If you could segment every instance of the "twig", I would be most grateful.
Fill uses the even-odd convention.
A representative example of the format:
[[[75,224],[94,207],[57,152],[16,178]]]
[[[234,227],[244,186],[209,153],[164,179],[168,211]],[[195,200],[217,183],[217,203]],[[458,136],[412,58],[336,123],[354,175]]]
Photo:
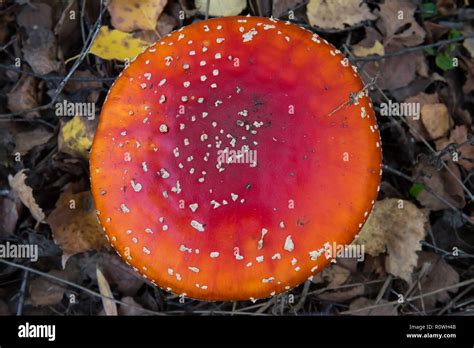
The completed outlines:
[[[377,55],[371,55],[364,57],[356,57],[350,58],[351,61],[356,62],[363,62],[376,61],[407,54],[423,50],[425,49],[438,47],[458,42],[474,37],[474,32],[471,32],[459,37],[451,39],[441,40],[435,43],[422,45],[418,46],[405,48],[397,51],[391,52],[381,56]]]
[[[25,296],[27,283],[28,279],[28,270],[24,270],[22,273],[22,279],[19,294],[16,314],[17,316],[21,316],[22,314]]]
[[[469,285],[474,283],[474,278],[449,286],[445,287],[429,292],[415,296],[410,297],[406,298],[404,302],[411,302],[415,300],[421,299],[421,298],[433,295],[449,290]],[[387,302],[375,305],[373,305],[362,308],[341,312],[341,314],[351,314],[362,311],[372,309],[399,304],[397,300]]]

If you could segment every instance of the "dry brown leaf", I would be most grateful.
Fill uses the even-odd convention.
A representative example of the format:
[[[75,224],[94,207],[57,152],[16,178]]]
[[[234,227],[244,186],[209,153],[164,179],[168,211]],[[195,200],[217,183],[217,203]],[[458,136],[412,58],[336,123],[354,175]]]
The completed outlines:
[[[459,274],[443,259],[436,254],[431,252],[425,252],[423,251],[419,253],[419,260],[418,264],[420,268],[425,262],[431,265],[426,275],[420,280],[421,294],[438,290],[459,283]],[[442,291],[430,296],[423,296],[423,303],[426,310],[435,308],[437,302],[446,303],[450,298],[449,293],[455,293],[459,290],[456,288],[452,288],[454,289]],[[421,300],[418,305],[421,307]]]
[[[54,241],[63,251],[62,263],[64,267],[69,257],[75,254],[91,250],[100,250],[108,246],[101,227],[98,223],[90,191],[73,194],[70,189],[62,193],[57,202],[56,207],[47,218],[47,222],[51,227]]]
[[[427,216],[411,202],[399,199],[389,198],[375,203],[373,211],[356,239],[354,243],[364,245],[365,252],[373,256],[376,256],[386,251],[387,255],[385,262],[385,267],[388,272],[409,282],[411,281],[412,270],[417,265],[417,256],[416,251],[421,249],[420,241],[424,239],[425,233],[425,224],[427,224]]]
[[[35,79],[31,76],[26,75],[22,77],[7,95],[7,105],[9,110],[13,112],[20,112],[34,108],[38,107],[38,103],[36,91],[36,83]],[[39,117],[39,113],[37,111],[33,111],[25,114],[29,118]]]
[[[338,290],[333,291],[333,290],[326,291],[322,293],[317,295],[318,298],[322,300],[340,303],[341,302],[345,302],[350,300],[356,297],[364,295],[365,291],[365,286],[361,284],[355,286],[344,289]]]
[[[448,172],[444,167],[439,171],[425,161],[421,161],[414,167],[414,178],[422,177],[424,184],[432,190],[438,196],[449,202],[454,206],[458,208],[462,208],[466,205],[463,188],[456,179],[461,180],[461,174],[457,165],[450,161],[447,161],[446,164],[451,172]],[[422,190],[415,198],[425,207],[430,210],[435,211],[441,210],[449,208],[449,206],[432,194],[425,190]]]
[[[167,3],[167,0],[111,0],[107,7],[111,17],[112,25],[117,29],[127,32],[132,32],[138,30],[155,30],[156,25],[159,17]]]
[[[52,30],[40,27],[35,27],[27,31],[28,38],[24,43],[22,51],[25,59],[35,73],[42,75],[45,75],[51,72],[59,70],[60,64],[56,57],[56,39],[52,31]]]
[[[129,305],[123,305],[121,304],[118,310],[119,315],[124,316],[130,316],[147,315],[147,313],[142,306],[135,301],[132,297],[122,297],[121,301]]]
[[[414,3],[409,0],[389,0],[380,5],[379,18],[376,24],[377,26],[386,38],[385,42],[386,44],[391,43],[394,41],[403,46],[413,46],[423,43],[426,34],[422,27],[416,22],[414,15],[417,8]]]
[[[408,103],[420,103],[420,110],[424,105],[428,104],[432,104],[439,103],[439,98],[437,94],[427,94],[422,92],[414,96],[409,97],[403,102]],[[421,139],[418,134],[425,138],[429,138],[429,135],[422,122],[421,118],[415,119],[412,117],[406,117],[407,122],[410,126],[410,129],[414,129],[416,131],[414,132],[410,130],[410,132],[419,142]]]
[[[63,299],[64,293],[67,290],[62,286],[47,278],[40,277],[35,279],[30,283],[29,290],[30,295],[29,302],[34,306],[47,306],[54,305],[58,303]],[[62,278],[62,272],[60,271],[53,270],[47,274]]]
[[[272,11],[272,16],[275,18],[286,17],[289,15],[289,11],[298,8],[300,5],[305,3],[305,1],[303,0],[273,0]]]
[[[160,17],[158,21],[157,29],[160,35],[163,36],[167,35],[178,25],[178,21],[176,18],[165,13],[163,13]]]
[[[19,217],[20,212],[17,203],[13,200],[6,197],[0,197],[0,237],[5,237],[11,235],[15,232],[16,227]]]
[[[21,26],[28,29],[32,29],[35,27],[39,27],[48,29],[52,29],[53,25],[53,15],[51,6],[45,3],[35,2],[22,7],[20,12],[17,17],[17,23]]]
[[[331,264],[330,266],[325,268],[313,278],[312,283],[318,284],[327,283],[327,287],[337,287],[345,283],[350,276],[351,272],[347,269],[339,265],[335,264]]]
[[[29,292],[30,296],[28,302],[34,306],[39,306],[54,305],[60,302],[62,299],[66,290],[65,287],[47,278],[39,277],[30,282],[29,287]],[[53,270],[47,273],[60,278],[63,278],[63,275],[61,271]]]
[[[458,163],[468,171],[474,168],[474,146],[467,144],[466,142],[468,138],[468,130],[466,126],[456,126],[451,130],[449,138],[444,138],[439,140],[435,142],[437,150],[440,151],[444,149],[447,145],[452,144],[465,144],[457,149],[458,155]],[[452,158],[449,154],[448,156]]]
[[[103,297],[102,298],[102,302],[104,309],[106,315],[111,316],[118,316],[116,301],[110,300],[114,298],[108,282],[101,271],[97,266],[96,271],[96,275],[100,293]]]
[[[375,20],[376,16],[371,13],[366,3],[361,0],[310,0],[307,6],[307,16],[311,25],[326,29],[343,29],[347,26],[353,26],[367,20]]]
[[[28,131],[22,131],[18,132],[15,136],[15,147],[14,151],[24,155],[30,151],[33,147],[47,143],[52,137],[53,133],[46,129],[38,127]]]
[[[365,297],[361,297],[352,301],[349,307],[349,311],[359,310],[356,312],[350,314],[353,315],[368,315],[381,316],[398,315],[397,311],[394,311],[395,305],[386,305],[379,307],[371,309],[362,309],[371,306],[373,306],[375,302]],[[382,299],[378,304],[382,305],[388,302]]]
[[[402,55],[391,57],[382,60],[369,62],[363,67],[369,76],[374,76],[378,73],[381,73],[377,82],[381,89],[386,89],[390,90],[404,87],[411,83],[416,78],[417,64],[416,56],[420,53],[410,53]],[[386,54],[401,50],[402,46],[398,43],[392,42],[394,43],[384,44],[385,55]]]
[[[441,103],[434,104],[427,104],[421,107],[421,120],[431,139],[437,139],[442,137],[446,135],[450,128],[450,119],[447,107]]]
[[[112,285],[116,286],[117,290],[123,295],[130,296],[134,295],[144,283],[143,278],[130,267],[122,261],[123,260],[116,255],[112,255],[103,253],[102,257],[99,264],[104,274]]]
[[[41,208],[36,202],[34,197],[32,188],[27,185],[26,182],[27,176],[24,174],[25,170],[23,169],[15,174],[15,176],[9,175],[8,180],[9,184],[12,189],[16,194],[24,205],[29,209],[33,217],[39,222],[44,222],[45,215]]]

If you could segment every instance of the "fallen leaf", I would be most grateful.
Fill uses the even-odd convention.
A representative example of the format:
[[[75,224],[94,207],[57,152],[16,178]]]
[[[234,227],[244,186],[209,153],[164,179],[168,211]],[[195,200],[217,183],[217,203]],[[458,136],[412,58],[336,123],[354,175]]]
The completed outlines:
[[[466,71],[466,80],[463,86],[463,93],[468,94],[473,91],[474,91],[474,63],[472,59],[469,59],[462,57],[460,59],[460,65],[462,69]]]
[[[29,294],[28,303],[34,306],[41,306],[54,305],[60,302],[63,298],[66,288],[63,286],[49,279],[50,278],[39,277],[30,282],[29,287]],[[47,273],[60,278],[63,278],[61,271],[53,270]]]
[[[435,253],[422,251],[419,255],[418,267],[422,268],[423,264],[429,264],[430,266],[425,276],[420,279],[420,294],[431,292],[451,286],[459,282],[459,275],[453,267],[448,264],[445,260]],[[426,310],[434,309],[437,302],[445,303],[451,299],[449,293],[456,293],[459,288],[454,288],[449,290],[445,290],[432,295],[423,297],[423,303]],[[421,299],[418,303],[418,306],[421,307]]]
[[[124,61],[127,59],[132,60],[146,48],[149,46],[149,43],[136,38],[132,34],[117,30],[111,30],[106,26],[102,26],[92,45],[90,52],[95,55],[107,60],[114,59]]]
[[[58,135],[58,145],[59,151],[66,153],[74,157],[78,157],[87,159],[89,156],[89,152],[94,136],[97,123],[82,116],[75,116],[67,123],[61,126],[61,129]]]
[[[27,176],[24,174],[25,170],[23,169],[15,174],[15,176],[8,175],[9,185],[19,198],[23,204],[27,207],[34,218],[39,222],[44,222],[45,216],[44,212],[42,210],[38,205],[34,197],[32,188],[27,185],[26,182]]]
[[[457,5],[456,4],[454,0],[437,0],[436,3],[437,8],[440,14],[444,16],[447,16],[456,14]]]
[[[329,1],[325,0],[310,0],[307,6],[307,15],[310,25],[326,29],[343,29],[347,26],[353,26],[367,20],[374,20],[378,17],[371,13],[366,3],[361,0],[333,0]]]
[[[97,276],[97,280],[99,288],[100,293],[103,297],[102,298],[102,302],[104,309],[106,315],[111,316],[117,316],[118,314],[117,310],[117,306],[115,302],[109,298],[113,299],[113,295],[109,285],[101,270],[97,266],[96,270]]]
[[[419,142],[422,138],[420,137],[429,138],[429,135],[423,124],[421,120],[421,116],[417,119],[410,117],[406,117],[407,122],[410,125],[410,132]],[[422,92],[410,97],[409,97],[404,100],[405,103],[420,103],[420,111],[423,106],[427,104],[432,104],[439,103],[439,98],[437,94],[427,94]],[[413,132],[411,129],[415,129]]]
[[[365,252],[372,256],[376,256],[386,251],[385,267],[388,272],[409,282],[411,281],[412,270],[417,265],[417,256],[416,251],[421,249],[420,241],[424,239],[425,233],[425,225],[428,221],[426,215],[411,202],[393,198],[376,201],[373,211],[356,239],[354,243],[364,245]]]
[[[305,2],[304,0],[273,0],[272,11],[272,16],[275,18],[286,17],[289,15],[289,11],[297,8]]]
[[[329,290],[317,295],[318,299],[328,301],[339,303],[348,301],[354,298],[365,294],[365,288],[363,284],[359,285],[353,286],[345,289],[337,290]]]
[[[17,223],[18,222],[20,210],[16,202],[13,200],[6,197],[0,197],[0,216],[2,217],[0,220],[0,236],[2,239],[6,237],[11,236],[15,232]]]
[[[362,309],[364,308],[372,306],[376,303],[375,302],[365,297],[359,297],[351,302],[348,311],[352,311],[359,310],[353,313],[349,313],[352,315],[362,315],[366,316],[370,315],[379,316],[389,316],[398,315],[397,311],[394,311],[395,305],[386,305],[371,309]],[[378,304],[382,305],[388,302],[382,299]]]
[[[72,76],[74,78],[79,78],[79,80],[73,80],[75,79],[69,80],[65,86],[64,90],[69,93],[76,92],[80,90],[89,90],[98,89],[102,88],[102,82],[98,80],[98,77],[93,74],[88,70],[76,70]],[[81,79],[88,79],[86,80],[80,80]]]
[[[416,56],[422,54],[418,52],[396,56],[390,57],[380,60],[368,62],[364,67],[364,69],[369,76],[374,76],[379,72],[378,86],[382,89],[394,90],[405,87],[415,80],[418,65]],[[384,51],[385,55],[398,51],[404,47],[399,43],[393,42],[388,44],[384,44]]]
[[[468,130],[466,126],[462,125],[463,126],[456,126],[451,130],[449,138],[444,138],[439,140],[435,142],[437,150],[442,151],[447,145],[452,144],[463,145],[457,148],[458,157],[457,162],[468,171],[472,170],[474,167],[474,146],[467,143],[468,137]],[[445,156],[448,157],[452,160],[454,159],[450,154]]]
[[[314,277],[313,278],[312,282],[315,284],[327,283],[330,288],[339,286],[343,284],[347,281],[350,276],[351,272],[347,269],[337,264],[333,264],[325,268]]]
[[[122,294],[128,296],[135,295],[140,288],[144,283],[144,279],[130,267],[122,261],[123,260],[116,255],[112,255],[103,253],[102,257],[99,264],[104,274],[112,285],[115,285],[118,291]]]
[[[354,45],[352,46],[352,50],[355,56],[362,57],[373,55],[377,55],[382,56],[386,53],[384,47],[380,41],[375,41],[374,45],[371,47],[366,47],[359,45]]]
[[[27,154],[30,150],[36,146],[45,144],[52,138],[54,134],[50,131],[44,128],[38,127],[28,131],[22,131],[18,132],[15,136],[15,147],[14,152],[23,155]]]
[[[234,0],[230,1],[226,0],[211,0],[209,4],[209,10],[208,14],[213,17],[234,16],[239,15],[247,6],[247,0]],[[200,13],[205,14],[207,6],[208,0],[195,0],[195,5],[197,9]]]
[[[112,25],[117,29],[127,32],[132,32],[138,30],[155,30],[156,25],[159,17],[167,3],[167,0],[111,0],[107,7],[108,10],[111,16]]]
[[[178,20],[176,18],[165,13],[163,13],[160,17],[158,22],[157,29],[159,33],[162,37],[169,34],[178,24]]]
[[[437,170],[433,166],[422,160],[415,166],[413,176],[416,177],[421,177],[425,186],[430,188],[438,196],[449,202],[452,205],[458,208],[463,208],[466,203],[462,187],[456,179],[456,178],[461,182],[461,174],[457,165],[450,161],[445,162],[451,172],[449,172],[444,168]],[[434,195],[425,190],[424,190],[416,195],[416,198],[422,205],[430,210],[435,211],[442,210],[450,207]]]
[[[56,40],[52,30],[40,27],[35,27],[27,31],[28,38],[24,43],[22,51],[25,59],[35,73],[42,75],[45,75],[51,72],[59,70],[60,64],[56,57]]]
[[[403,46],[414,46],[420,44],[424,41],[426,34],[422,27],[417,23],[414,17],[417,8],[415,4],[409,0],[391,0],[379,5],[379,18],[376,23],[376,24],[379,29],[385,36],[384,44],[397,43]]]
[[[427,104],[421,107],[421,120],[431,139],[437,139],[442,137],[447,134],[450,128],[450,119],[447,107],[441,103],[434,104]]]
[[[142,306],[135,301],[132,297],[122,297],[121,302],[127,303],[126,304],[128,305],[123,305],[121,304],[118,310],[119,315],[124,316],[130,316],[147,315],[147,313]]]
[[[38,107],[38,103],[36,91],[36,83],[35,79],[31,76],[24,75],[17,83],[7,95],[7,105],[9,110],[13,112],[21,112]],[[25,114],[28,118],[32,118],[39,117],[39,113],[36,111],[32,111]]]
[[[48,29],[52,29],[53,25],[53,15],[51,6],[45,3],[34,2],[22,7],[17,17],[17,23],[22,27],[28,29],[32,29],[35,27],[39,27]]]
[[[62,263],[64,268],[69,257],[75,254],[91,250],[100,250],[109,246],[101,227],[97,220],[96,213],[93,204],[92,197],[90,192],[73,193],[70,188],[61,194],[56,204],[56,208],[48,215],[47,222],[51,228],[54,241],[63,251]]]

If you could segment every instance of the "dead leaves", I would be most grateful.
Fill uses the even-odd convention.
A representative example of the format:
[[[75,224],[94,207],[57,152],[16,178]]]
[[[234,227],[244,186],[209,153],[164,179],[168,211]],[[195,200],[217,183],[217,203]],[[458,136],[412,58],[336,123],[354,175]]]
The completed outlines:
[[[232,16],[239,15],[247,6],[247,0],[234,0],[230,1],[224,0],[211,0],[209,6],[209,12],[208,12],[210,16]],[[208,0],[195,0],[196,7],[200,13],[206,13],[207,5]]]
[[[108,245],[101,227],[98,222],[90,192],[73,193],[71,189],[62,193],[56,204],[56,207],[47,218],[47,222],[51,227],[54,241],[63,251],[62,263],[64,267],[69,257],[75,254],[91,250],[100,250]]]
[[[38,102],[35,78],[26,75],[21,78],[13,88],[7,95],[7,105],[10,110],[15,113],[24,111],[32,109],[38,107]],[[36,111],[32,111],[25,114],[27,117],[32,118],[39,117],[39,113]]]
[[[25,170],[21,170],[13,176],[9,175],[8,180],[10,186],[15,193],[19,198],[24,205],[29,209],[32,216],[39,222],[44,222],[45,218],[45,214],[36,202],[34,197],[32,188],[27,185],[26,182],[27,176],[24,174]]]
[[[441,103],[434,104],[428,104],[424,105],[421,109],[421,120],[431,139],[437,139],[447,134],[450,128],[450,119],[447,107]]]
[[[131,34],[115,29],[111,29],[106,26],[102,26],[92,45],[90,52],[104,59],[115,59],[123,61],[127,60],[131,60],[141,53],[145,48],[149,46],[149,43],[140,39],[136,38]]]
[[[115,28],[125,32],[132,32],[138,30],[155,30],[158,19],[164,8],[168,0],[111,0],[107,7],[111,16],[112,24]]]
[[[420,269],[425,263],[428,266],[426,275],[421,278],[419,290],[422,294],[431,292],[451,286],[459,282],[459,275],[445,260],[435,253],[429,252],[419,252],[419,265]],[[434,309],[437,302],[445,303],[451,298],[448,293],[455,293],[459,290],[456,288],[449,290],[445,290],[429,296],[424,296],[419,302],[419,306],[427,310]]]
[[[87,159],[89,156],[89,150],[92,144],[96,126],[97,126],[96,122],[91,121],[84,117],[80,116],[75,116],[68,122],[62,126],[58,138],[58,144],[59,150],[72,156]]]
[[[326,29],[343,29],[347,26],[353,26],[367,20],[372,20],[376,19],[375,14],[371,13],[366,3],[361,0],[333,0],[329,1],[323,0],[310,0],[307,6],[307,15],[309,22],[311,25]]]
[[[392,43],[397,43],[403,46],[413,46],[423,43],[426,34],[424,30],[416,21],[414,17],[416,6],[410,0],[391,0],[379,5],[380,9],[379,14],[379,18],[376,23],[377,26],[385,38],[384,41],[385,45]]]
[[[412,270],[417,265],[417,256],[416,251],[421,249],[420,241],[424,239],[425,233],[425,225],[428,221],[426,215],[410,202],[391,198],[376,202],[374,209],[360,233],[358,238],[353,242],[365,246],[365,252],[372,256],[376,256],[386,251],[387,255],[385,262],[385,267],[388,272],[409,282],[411,281]]]

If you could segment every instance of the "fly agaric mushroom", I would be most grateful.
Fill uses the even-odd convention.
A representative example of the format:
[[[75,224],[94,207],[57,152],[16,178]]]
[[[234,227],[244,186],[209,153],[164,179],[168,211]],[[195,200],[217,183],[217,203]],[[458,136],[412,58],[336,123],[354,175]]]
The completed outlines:
[[[371,102],[356,71],[338,50],[317,35],[292,24],[261,17],[227,17],[200,22],[177,30],[144,51],[122,73],[111,88],[103,107],[91,154],[91,184],[100,222],[115,249],[124,260],[155,285],[187,297],[209,300],[241,300],[268,297],[297,286],[330,263],[324,252],[335,243],[339,245],[350,243],[363,225],[376,199],[381,171],[380,139]]]

